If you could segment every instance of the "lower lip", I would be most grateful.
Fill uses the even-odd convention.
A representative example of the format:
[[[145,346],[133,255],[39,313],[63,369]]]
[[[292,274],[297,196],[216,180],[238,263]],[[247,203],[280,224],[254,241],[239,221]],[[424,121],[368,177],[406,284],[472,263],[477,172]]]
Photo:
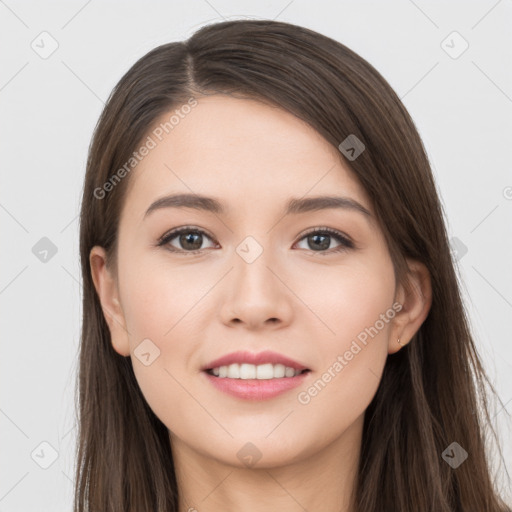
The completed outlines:
[[[272,398],[296,387],[303,383],[312,371],[305,372],[293,377],[287,377],[271,379],[238,379],[222,378],[211,375],[205,371],[202,372],[215,387],[221,391],[235,397],[247,400],[263,400]]]

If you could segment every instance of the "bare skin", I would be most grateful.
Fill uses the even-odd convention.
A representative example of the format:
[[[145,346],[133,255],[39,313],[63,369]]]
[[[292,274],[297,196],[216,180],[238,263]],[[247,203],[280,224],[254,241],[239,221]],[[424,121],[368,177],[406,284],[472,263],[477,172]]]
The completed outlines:
[[[397,286],[388,249],[367,195],[335,149],[309,126],[283,110],[251,100],[215,95],[198,99],[198,103],[132,171],[119,226],[118,274],[114,276],[105,263],[105,251],[97,245],[90,253],[91,270],[117,353],[131,358],[138,384],[153,411],[169,429],[180,494],[180,511],[216,512],[245,511],[326,511],[355,512],[350,500],[359,461],[364,414],[377,389],[387,357],[409,342],[427,316],[431,303],[431,285],[427,269],[421,263],[409,261],[413,294]],[[265,401],[249,401],[225,394],[212,386],[200,368],[214,359],[236,350],[258,352],[271,349],[306,365],[311,371],[302,385]],[[154,200],[174,193],[195,193],[217,198],[227,208],[224,214],[181,208],[161,208],[144,215]],[[372,218],[355,209],[337,208],[283,215],[288,199],[318,196],[348,196],[370,211]],[[207,232],[198,238],[199,254],[190,254],[193,239],[177,236],[158,248],[158,238],[183,225]],[[133,352],[147,338],[160,355],[147,367]],[[382,325],[353,356],[344,357],[366,327]],[[252,252],[259,246],[263,252],[249,264],[237,250],[248,236],[258,244],[246,246]],[[327,227],[339,232],[355,244],[349,247],[323,231],[316,241],[309,231]],[[261,457],[251,466],[241,458],[250,441]],[[339,372],[332,368],[340,355],[346,363]],[[321,379],[324,384],[315,394],[311,387]],[[399,311],[391,310],[394,303],[402,306]],[[331,378],[322,377],[330,369]]]

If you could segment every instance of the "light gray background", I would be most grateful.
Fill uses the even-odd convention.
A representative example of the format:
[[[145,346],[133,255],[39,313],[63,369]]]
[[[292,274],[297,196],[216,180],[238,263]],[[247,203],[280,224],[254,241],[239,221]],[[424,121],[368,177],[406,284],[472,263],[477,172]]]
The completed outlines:
[[[2,337],[0,426],[1,432],[0,512],[71,510],[75,446],[74,389],[81,314],[81,295],[78,253],[78,213],[88,145],[103,104],[121,75],[140,57],[159,44],[187,38],[202,25],[224,18],[246,17],[276,19],[306,26],[344,43],[374,65],[397,91],[414,119],[429,154],[447,216],[450,237],[454,237],[464,295],[482,359],[505,407],[496,404],[495,418],[508,466],[498,468],[499,474],[512,473],[512,446],[509,414],[512,410],[512,271],[512,172],[510,151],[512,138],[511,1],[340,1],[260,1],[204,0],[153,2],[73,1],[55,2],[0,0],[0,125],[1,157],[0,220],[2,229],[0,259],[0,296]],[[44,263],[31,250],[45,236],[58,248]],[[46,30],[58,44],[57,50],[45,60],[31,47],[50,49],[51,39],[42,33]],[[450,33],[457,31],[470,47],[455,59],[464,42]],[[52,462],[52,448],[41,443],[50,443],[58,457],[46,470],[40,466]]]

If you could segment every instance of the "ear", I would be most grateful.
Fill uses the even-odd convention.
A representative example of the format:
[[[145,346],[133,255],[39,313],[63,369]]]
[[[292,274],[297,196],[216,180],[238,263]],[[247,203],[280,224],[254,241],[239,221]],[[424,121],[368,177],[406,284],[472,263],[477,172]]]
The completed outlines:
[[[130,356],[130,351],[129,339],[124,314],[119,299],[117,282],[114,276],[112,276],[106,264],[107,259],[105,249],[99,246],[95,246],[91,249],[89,258],[92,277],[96,291],[99,297],[104,315],[110,331],[112,344],[115,351],[123,356]]]
[[[429,313],[432,301],[432,293],[430,273],[424,264],[418,261],[412,260],[407,260],[407,264],[409,269],[407,286],[399,285],[395,298],[396,302],[402,305],[402,309],[397,313],[393,319],[393,326],[390,332],[390,338],[388,342],[388,353],[393,354],[399,350],[410,341],[419,329]],[[400,338],[400,344],[396,340]]]

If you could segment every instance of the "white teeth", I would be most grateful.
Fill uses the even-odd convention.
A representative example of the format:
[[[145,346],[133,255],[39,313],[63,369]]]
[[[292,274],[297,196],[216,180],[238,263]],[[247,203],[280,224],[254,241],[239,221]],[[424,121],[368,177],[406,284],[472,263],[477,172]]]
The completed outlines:
[[[296,370],[290,367],[286,367],[281,364],[273,364],[269,363],[260,365],[255,365],[244,363],[240,364],[234,363],[229,365],[217,367],[212,369],[212,373],[216,376],[223,378],[240,379],[255,379],[266,380],[276,378],[293,377],[302,373],[302,370]]]
[[[227,375],[225,375],[229,378],[240,378],[240,372],[239,365],[237,364],[232,364],[227,367]]]
[[[285,369],[285,377],[293,377],[295,374],[295,370],[293,368],[287,367]]]

